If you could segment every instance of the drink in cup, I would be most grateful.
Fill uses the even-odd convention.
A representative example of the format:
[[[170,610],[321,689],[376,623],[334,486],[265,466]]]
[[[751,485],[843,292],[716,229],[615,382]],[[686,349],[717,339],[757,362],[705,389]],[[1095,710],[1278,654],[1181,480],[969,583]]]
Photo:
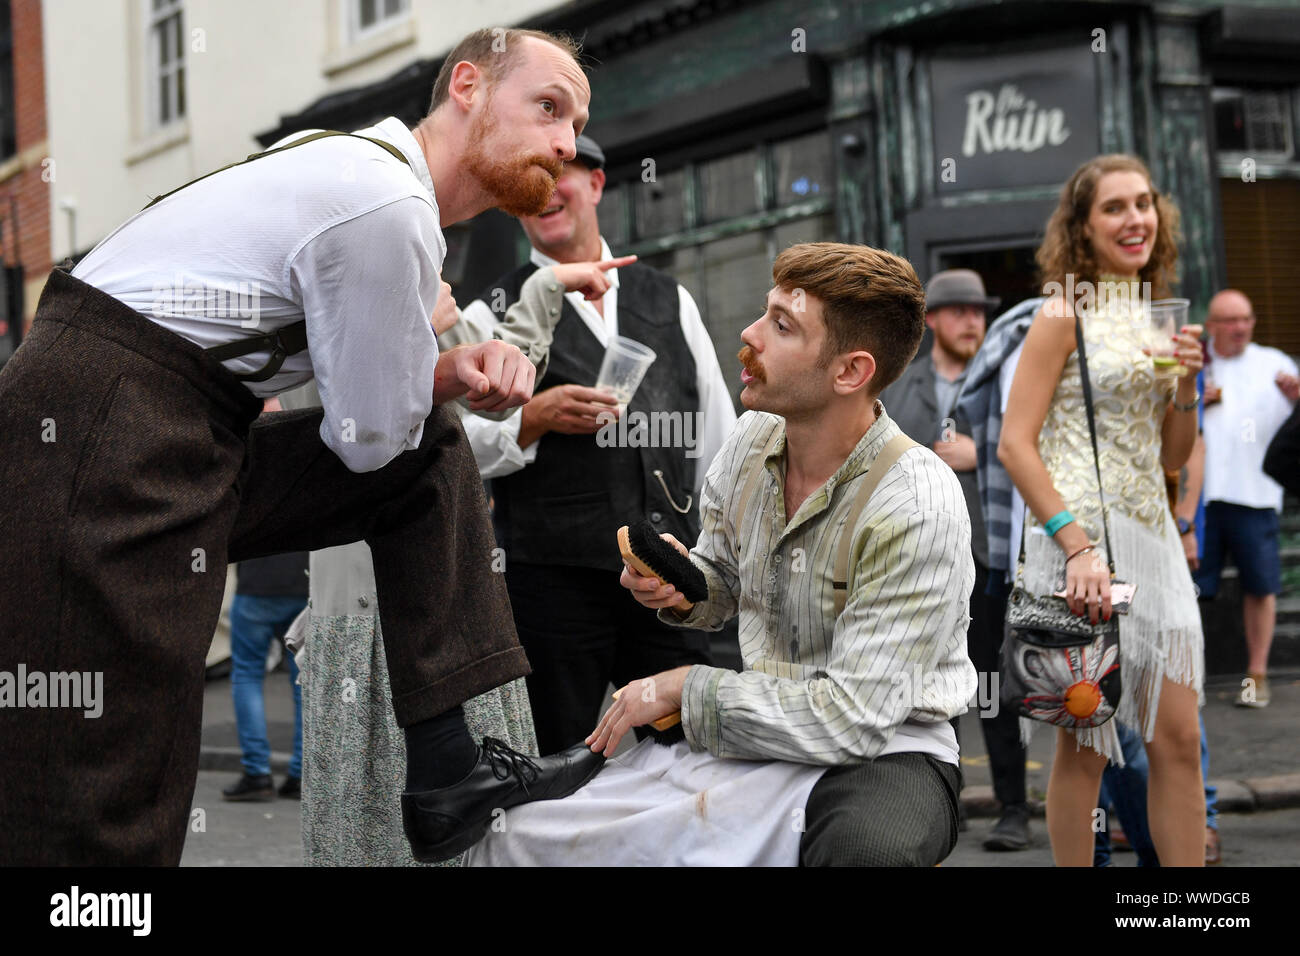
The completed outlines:
[[[656,353],[645,345],[623,336],[616,336],[607,347],[595,387],[612,393],[617,397],[620,417],[625,413],[627,405],[631,400],[648,369],[656,357]]]
[[[1150,351],[1157,376],[1179,377],[1187,374],[1187,369],[1178,362],[1174,336],[1187,322],[1190,300],[1178,298],[1153,301],[1148,308],[1150,319]]]

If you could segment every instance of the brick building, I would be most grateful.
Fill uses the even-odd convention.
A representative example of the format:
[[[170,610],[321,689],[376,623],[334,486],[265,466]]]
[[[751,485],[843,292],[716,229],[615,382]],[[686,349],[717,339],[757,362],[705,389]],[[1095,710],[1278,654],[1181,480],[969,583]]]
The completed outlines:
[[[4,263],[0,279],[0,363],[7,360],[31,322],[36,303],[52,264],[50,234],[50,185],[57,168],[48,156],[41,0],[0,0],[0,254]]]

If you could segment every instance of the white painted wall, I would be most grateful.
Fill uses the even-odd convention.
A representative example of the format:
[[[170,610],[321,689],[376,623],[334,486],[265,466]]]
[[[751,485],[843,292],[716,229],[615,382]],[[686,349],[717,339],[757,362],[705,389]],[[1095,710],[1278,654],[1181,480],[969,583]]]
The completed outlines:
[[[53,258],[58,261],[73,251],[65,200],[76,204],[76,248],[87,249],[158,194],[259,149],[253,134],[275,127],[282,115],[299,111],[319,97],[383,79],[416,60],[441,55],[467,32],[486,26],[507,26],[555,5],[555,0],[411,0],[410,20],[355,43],[349,41],[346,28],[348,0],[185,0],[187,119],[159,133],[147,132],[142,73],[147,60],[145,11],[148,0],[42,0],[50,154],[55,163],[51,205]]]

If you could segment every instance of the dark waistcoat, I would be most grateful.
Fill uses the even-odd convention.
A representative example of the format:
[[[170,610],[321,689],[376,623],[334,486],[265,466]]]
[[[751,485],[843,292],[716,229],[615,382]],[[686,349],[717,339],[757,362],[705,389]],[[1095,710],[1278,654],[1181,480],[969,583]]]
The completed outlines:
[[[679,447],[603,447],[596,434],[571,435],[548,431],[539,441],[535,462],[514,474],[492,480],[495,534],[508,560],[618,570],[623,566],[616,543],[617,528],[645,518],[691,547],[699,536],[698,503],[692,497],[697,458],[687,458],[683,440],[674,441]],[[626,411],[628,426],[644,415],[643,442],[679,439],[690,426],[694,447],[698,449],[698,394],[695,362],[681,329],[678,287],[673,279],[652,269],[636,264],[619,269],[618,333],[650,347],[657,355]],[[547,373],[536,385],[535,392],[566,384],[595,386],[605,349],[567,300],[553,339]],[[537,267],[530,262],[493,285],[481,298],[489,304],[498,289],[504,290],[506,307],[518,300],[521,286]],[[676,412],[680,428],[648,428],[652,413]],[[626,428],[626,446],[637,444],[636,427]],[[664,484],[679,507],[690,507],[687,515],[675,509],[665,493]],[[606,445],[622,431],[615,426],[605,432]]]

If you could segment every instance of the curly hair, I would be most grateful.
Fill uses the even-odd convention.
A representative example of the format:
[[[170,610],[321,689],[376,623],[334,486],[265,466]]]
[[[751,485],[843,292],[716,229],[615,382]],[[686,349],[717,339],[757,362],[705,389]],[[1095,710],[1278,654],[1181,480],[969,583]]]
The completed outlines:
[[[1140,158],[1126,154],[1107,154],[1090,159],[1078,168],[1062,188],[1057,205],[1049,220],[1043,241],[1035,253],[1044,289],[1053,282],[1068,288],[1066,275],[1073,274],[1076,285],[1085,280],[1095,284],[1101,271],[1084,230],[1090,215],[1100,179],[1111,172],[1137,172],[1145,177],[1150,187],[1157,215],[1157,228],[1154,245],[1147,263],[1139,272],[1139,280],[1150,283],[1155,297],[1169,296],[1172,283],[1176,282],[1180,215],[1175,203],[1156,189],[1148,169]]]

